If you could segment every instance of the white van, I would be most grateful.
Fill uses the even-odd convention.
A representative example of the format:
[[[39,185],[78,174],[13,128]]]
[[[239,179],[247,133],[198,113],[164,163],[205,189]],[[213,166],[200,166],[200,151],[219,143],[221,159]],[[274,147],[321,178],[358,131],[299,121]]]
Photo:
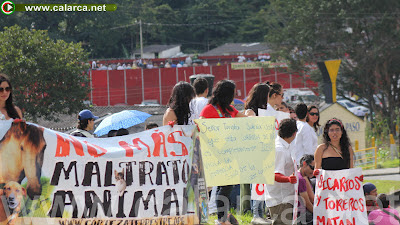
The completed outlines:
[[[287,103],[291,104],[295,104],[303,102],[303,103],[308,104],[319,102],[319,99],[311,89],[307,88],[293,88],[289,89],[285,89],[284,92],[284,101]]]

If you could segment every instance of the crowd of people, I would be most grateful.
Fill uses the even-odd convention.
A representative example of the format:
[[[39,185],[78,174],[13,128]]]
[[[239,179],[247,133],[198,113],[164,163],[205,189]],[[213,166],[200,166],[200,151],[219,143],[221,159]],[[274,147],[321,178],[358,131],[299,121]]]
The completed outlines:
[[[275,143],[275,185],[266,185],[266,201],[253,201],[252,206],[253,217],[252,224],[292,224],[294,198],[289,197],[295,194],[294,184],[299,182],[298,191],[300,199],[299,214],[297,224],[312,224],[315,183],[315,178],[321,170],[340,170],[354,168],[354,154],[345,128],[341,120],[337,118],[332,118],[325,123],[323,131],[323,144],[318,145],[318,140],[316,132],[320,126],[318,106],[313,105],[297,104],[294,109],[286,105],[283,101],[283,88],[279,83],[269,82],[255,84],[250,91],[246,100],[244,113],[239,111],[232,105],[235,94],[236,87],[234,82],[230,80],[222,80],[217,82],[208,101],[206,97],[209,91],[204,78],[197,78],[192,87],[188,82],[179,82],[174,86],[167,110],[163,119],[163,125],[174,123],[181,125],[194,124],[193,119],[214,118],[229,118],[258,116],[258,109],[289,112],[290,118],[280,121],[278,136]],[[229,212],[229,204],[225,204],[233,188],[232,185],[217,187],[216,196],[216,202],[218,219],[215,224],[231,224],[235,220]],[[375,210],[383,210],[374,198],[373,205]],[[269,218],[265,217],[266,207],[268,207]],[[376,220],[374,224],[388,224]],[[299,171],[293,171],[295,162]],[[394,220],[391,224],[398,224]],[[299,179],[295,177],[296,172]],[[371,215],[381,215],[375,213]],[[294,156],[293,161],[292,152]]]
[[[353,168],[353,151],[349,138],[341,120],[337,118],[332,118],[325,123],[323,131],[323,143],[318,146],[316,132],[319,127],[319,110],[317,106],[298,103],[293,110],[283,102],[283,88],[279,83],[269,82],[255,84],[251,89],[246,100],[244,113],[239,111],[232,105],[237,85],[231,80],[221,80],[216,83],[210,98],[207,97],[209,92],[207,80],[201,77],[196,79],[192,85],[183,81],[177,83],[173,88],[166,112],[163,118],[163,125],[185,125],[194,124],[194,119],[219,118],[230,118],[258,116],[258,109],[289,112],[290,118],[280,121],[278,135],[275,141],[275,184],[266,186],[266,201],[253,201],[252,206],[253,217],[252,224],[292,224],[294,197],[295,193],[294,184],[298,182],[298,193],[300,200],[298,219],[297,224],[312,224],[315,183],[313,177],[320,173],[320,169],[327,170],[340,170]],[[368,183],[363,185],[369,221],[375,224],[399,224],[399,213],[389,206],[388,196],[384,194],[379,195],[374,184]],[[11,83],[5,74],[0,74],[0,119],[23,119],[22,111],[13,104],[12,88]],[[237,224],[237,220],[229,212],[229,204],[225,204],[232,191],[233,185],[217,187],[216,196],[217,213],[218,217],[216,224]],[[90,132],[94,127],[94,120],[99,119],[88,109],[81,111],[78,115],[78,122],[77,129],[70,134],[81,137],[94,137]],[[130,134],[126,129],[109,131],[108,137],[120,136]],[[157,123],[146,124],[146,130],[158,127]],[[294,171],[297,166],[298,170]]]
[[[121,62],[113,63],[101,63],[98,61],[93,60],[91,63],[91,70],[115,70],[138,69],[169,68],[176,68],[196,66],[209,66],[207,60],[200,60],[196,54],[194,57],[188,56],[184,59],[167,59],[163,61],[148,59],[135,59],[128,63]],[[237,56],[237,61],[232,60],[232,62],[261,62],[270,61],[271,59],[270,55],[266,54],[260,54],[256,57],[252,58],[247,58],[242,55]],[[212,65],[219,66],[223,64],[220,58],[217,63]],[[227,64],[226,60],[224,63]]]
[[[142,69],[165,68],[176,68],[196,66],[208,66],[207,60],[203,60],[197,59],[197,55],[194,60],[189,56],[184,60],[180,59],[176,60],[172,59],[168,59],[164,61],[159,62],[159,61],[155,62],[151,59],[135,59],[130,63],[106,63],[102,64],[97,61],[92,61],[91,66],[91,70],[117,70],[138,69]],[[222,65],[219,61],[216,65]]]

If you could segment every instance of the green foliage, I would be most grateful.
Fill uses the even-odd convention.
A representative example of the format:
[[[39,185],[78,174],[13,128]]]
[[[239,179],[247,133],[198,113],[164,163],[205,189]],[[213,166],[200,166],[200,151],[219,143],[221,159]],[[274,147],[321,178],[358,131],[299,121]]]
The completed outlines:
[[[400,90],[397,85],[400,78],[400,67],[398,63],[400,56],[399,22],[396,16],[400,7],[400,1],[392,0],[383,2],[354,0],[350,1],[336,0],[332,1],[302,0],[296,1],[272,0],[268,10],[269,28],[266,40],[274,44],[277,49],[281,50],[281,56],[287,59],[293,70],[309,73],[306,63],[335,59],[341,59],[342,63],[340,68],[337,82],[338,86],[338,94],[343,96],[347,92],[352,92],[367,100],[369,108],[376,114],[381,113],[383,117],[389,121],[394,121],[396,116],[395,111],[400,98]],[[379,96],[382,106],[375,104],[374,95]],[[394,133],[394,124],[388,123],[390,130]]]
[[[80,110],[84,107],[83,102],[87,97],[90,90],[88,76],[83,73],[88,67],[83,64],[87,59],[87,54],[82,48],[80,43],[68,43],[61,40],[55,41],[51,39],[46,31],[22,29],[17,25],[12,27],[6,28],[0,34],[0,41],[2,44],[0,47],[0,71],[8,75],[14,87],[13,93],[15,104],[23,110],[26,118],[34,121],[39,117],[43,117],[47,119],[57,119],[57,113],[72,114]]]
[[[143,40],[143,45],[162,44],[182,44],[183,52],[196,53],[201,53],[228,42],[256,42],[263,41],[263,37],[267,34],[268,17],[266,13],[269,3],[262,0],[240,0],[236,1],[220,0],[168,0],[164,1],[158,0],[137,0],[133,1],[127,0],[116,1],[106,0],[101,3],[117,4],[117,10],[113,12],[42,12],[38,13],[26,12],[16,12],[12,15],[0,17],[0,24],[7,24],[7,26],[18,25],[27,29],[48,30],[49,38],[77,42],[82,42],[82,46],[90,53],[90,58],[117,58],[126,57],[125,48],[130,54],[140,47],[139,36],[139,21],[142,20]],[[62,3],[100,3],[96,0],[67,0]],[[55,3],[51,0],[39,1],[34,0],[29,3]]]

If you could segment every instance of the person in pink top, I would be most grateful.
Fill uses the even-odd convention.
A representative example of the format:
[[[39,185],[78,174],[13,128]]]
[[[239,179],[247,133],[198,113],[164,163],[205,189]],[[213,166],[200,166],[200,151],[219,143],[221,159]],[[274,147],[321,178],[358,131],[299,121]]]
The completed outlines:
[[[368,217],[369,223],[369,224],[380,225],[400,225],[400,223],[399,212],[395,209],[391,208],[389,205],[389,201],[386,194],[379,194],[378,197],[378,204],[380,209],[377,209],[371,212]]]

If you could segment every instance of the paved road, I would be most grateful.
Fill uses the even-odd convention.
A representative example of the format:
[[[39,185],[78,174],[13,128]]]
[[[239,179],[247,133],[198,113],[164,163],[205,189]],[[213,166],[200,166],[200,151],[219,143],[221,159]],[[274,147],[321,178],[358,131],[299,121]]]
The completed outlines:
[[[400,174],[396,174],[392,175],[387,175],[371,176],[365,176],[365,178],[363,179],[372,180],[389,180],[400,181]],[[400,190],[400,187],[399,188]]]

